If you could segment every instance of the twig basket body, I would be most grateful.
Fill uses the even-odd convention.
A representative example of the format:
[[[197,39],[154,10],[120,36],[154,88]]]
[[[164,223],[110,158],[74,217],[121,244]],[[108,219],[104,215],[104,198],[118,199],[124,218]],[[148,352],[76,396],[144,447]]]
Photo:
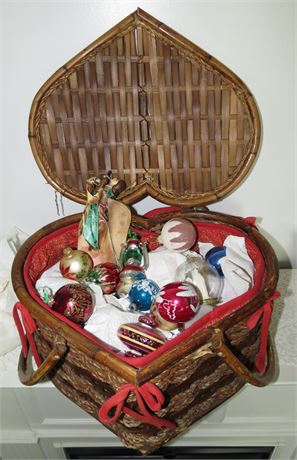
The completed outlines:
[[[262,377],[253,372],[255,358],[259,351],[261,336],[261,319],[253,329],[247,327],[247,320],[270,299],[275,289],[277,277],[277,266],[274,254],[268,244],[254,227],[238,218],[206,212],[181,211],[158,215],[147,223],[147,227],[159,225],[173,215],[181,215],[191,220],[209,224],[228,227],[231,234],[238,231],[257,247],[265,264],[265,269],[254,295],[249,295],[249,300],[239,299],[223,317],[210,319],[206,326],[194,330],[175,346],[171,346],[163,353],[138,367],[131,362],[124,361],[98,341],[91,339],[65,321],[54,316],[34,293],[34,282],[40,271],[57,261],[66,241],[70,244],[76,235],[76,224],[80,215],[62,219],[46,227],[29,239],[15,259],[13,270],[14,287],[21,302],[28,308],[37,325],[35,336],[38,352],[44,361],[57,345],[65,344],[64,353],[51,373],[52,382],[68,397],[93,416],[98,418],[98,412],[103,403],[121,390],[124,384],[132,385],[130,395],[124,402],[127,407],[136,410],[137,402],[133,388],[141,388],[149,382],[158,388],[165,397],[164,406],[154,413],[158,418],[173,421],[177,428],[158,427],[138,420],[123,411],[115,423],[108,424],[109,429],[115,432],[128,447],[136,448],[143,453],[151,452],[188,428],[191,424],[230,397],[247,381],[257,385],[265,385],[273,375],[273,354],[269,353],[268,368]],[[146,221],[142,218],[135,218],[138,226]],[[232,351],[225,349],[224,340]],[[23,363],[24,379],[27,371]]]
[[[32,385],[48,374],[55,385],[68,397],[118,435],[126,446],[148,454],[184,431],[193,423],[234,394],[246,381],[263,387],[273,377],[274,361],[271,345],[265,358],[269,317],[278,275],[277,263],[273,250],[253,225],[240,218],[210,212],[199,207],[217,201],[233,191],[248,173],[258,153],[260,125],[256,103],[244,83],[222,64],[189,41],[141,10],[137,10],[67,63],[46,82],[35,97],[30,114],[29,137],[36,161],[48,182],[65,196],[81,203],[85,202],[84,184],[87,177],[103,175],[109,169],[129,186],[119,197],[125,204],[133,203],[147,195],[168,204],[178,206],[146,218],[135,215],[131,223],[145,235],[153,233],[174,215],[193,220],[206,240],[220,245],[228,234],[243,236],[256,268],[255,285],[248,293],[221,307],[145,358],[123,358],[108,346],[68,320],[52,312],[40,299],[35,290],[35,282],[42,273],[60,259],[64,246],[76,246],[79,215],[66,217],[45,227],[35,234],[23,245],[14,262],[12,275],[14,288],[19,299],[15,315],[18,325],[18,311],[26,314],[30,341],[39,357],[40,368],[34,373],[29,371],[30,360],[25,338],[19,365],[19,375],[24,384]],[[261,354],[261,367],[267,369],[261,375],[255,371],[254,364]]]

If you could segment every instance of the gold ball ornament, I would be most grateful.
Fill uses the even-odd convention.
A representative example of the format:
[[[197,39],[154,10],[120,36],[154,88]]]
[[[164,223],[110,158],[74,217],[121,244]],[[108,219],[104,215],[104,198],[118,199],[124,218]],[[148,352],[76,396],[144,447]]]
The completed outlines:
[[[86,252],[79,250],[75,250],[69,247],[68,247],[63,250],[64,255],[60,262],[60,271],[63,277],[71,280],[80,281],[87,277],[88,274],[93,267],[93,263],[92,259]]]

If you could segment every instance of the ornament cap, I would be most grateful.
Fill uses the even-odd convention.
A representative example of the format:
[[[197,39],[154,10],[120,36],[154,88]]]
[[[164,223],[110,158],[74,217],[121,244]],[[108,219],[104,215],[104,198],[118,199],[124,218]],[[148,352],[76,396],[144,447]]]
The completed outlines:
[[[65,249],[64,247],[63,253],[66,258],[71,258],[73,254],[73,252],[72,248],[68,247],[66,247]]]
[[[129,306],[129,311],[132,312],[137,312],[138,310],[138,306],[135,302],[131,302]]]

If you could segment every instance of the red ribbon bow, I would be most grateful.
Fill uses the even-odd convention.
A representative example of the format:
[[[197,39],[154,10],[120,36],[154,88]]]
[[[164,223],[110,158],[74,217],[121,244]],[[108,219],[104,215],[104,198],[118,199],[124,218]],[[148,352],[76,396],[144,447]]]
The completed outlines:
[[[37,328],[36,324],[32,317],[26,308],[18,301],[13,308],[13,316],[16,326],[18,330],[22,346],[22,352],[25,358],[28,356],[28,341],[32,352],[33,356],[38,367],[40,366],[42,362],[37,350],[33,335]],[[21,314],[22,322],[20,321],[19,313]],[[24,333],[24,328],[26,333]]]
[[[105,424],[116,423],[121,413],[121,411],[142,422],[150,424],[158,428],[163,428],[175,429],[176,425],[174,422],[160,418],[150,413],[147,408],[153,411],[157,411],[161,409],[165,399],[161,391],[153,384],[148,381],[138,388],[131,384],[126,384],[122,385],[117,393],[105,401],[97,413],[100,421]],[[140,413],[135,411],[124,405],[126,400],[131,392],[135,394],[137,403]],[[113,416],[108,415],[111,409],[115,409],[115,412]]]
[[[256,357],[255,366],[259,373],[263,373],[265,369],[266,362],[267,342],[268,342],[269,326],[272,313],[273,301],[281,295],[279,291],[276,291],[267,301],[261,308],[251,315],[246,324],[249,329],[253,329],[257,324],[261,317],[263,316],[261,334],[259,351]]]

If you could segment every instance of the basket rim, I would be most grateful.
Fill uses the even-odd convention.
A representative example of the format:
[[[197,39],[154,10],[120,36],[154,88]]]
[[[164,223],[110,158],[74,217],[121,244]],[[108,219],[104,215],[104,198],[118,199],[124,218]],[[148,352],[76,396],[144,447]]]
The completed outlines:
[[[182,350],[175,346],[165,351],[153,361],[145,364],[139,368],[123,360],[115,354],[110,353],[103,347],[87,338],[68,324],[56,318],[32,297],[28,290],[24,277],[23,269],[28,253],[41,238],[56,230],[78,222],[82,214],[75,214],[66,218],[60,219],[44,227],[32,235],[23,245],[15,258],[12,269],[12,281],[14,289],[18,298],[30,311],[34,317],[43,321],[62,335],[66,340],[95,360],[102,363],[116,372],[127,381],[135,384],[139,384],[159,373],[160,369],[164,369],[175,360],[180,358],[186,354],[190,353],[210,340],[211,332],[209,327],[203,327],[190,335],[183,343]],[[200,219],[210,220],[215,218],[217,222],[222,222],[248,232],[248,236],[259,247],[265,262],[265,269],[262,286],[254,297],[234,312],[221,319],[217,320],[211,327],[219,326],[224,330],[230,325],[235,315],[237,320],[251,315],[254,311],[258,310],[273,293],[276,288],[278,276],[278,267],[276,257],[270,245],[256,229],[239,218],[211,212],[199,214]],[[164,213],[162,218],[167,218],[168,214]],[[160,216],[155,219],[157,223]],[[187,218],[191,215],[188,211]],[[184,210],[182,215],[186,216]],[[193,214],[197,217],[197,212]]]

